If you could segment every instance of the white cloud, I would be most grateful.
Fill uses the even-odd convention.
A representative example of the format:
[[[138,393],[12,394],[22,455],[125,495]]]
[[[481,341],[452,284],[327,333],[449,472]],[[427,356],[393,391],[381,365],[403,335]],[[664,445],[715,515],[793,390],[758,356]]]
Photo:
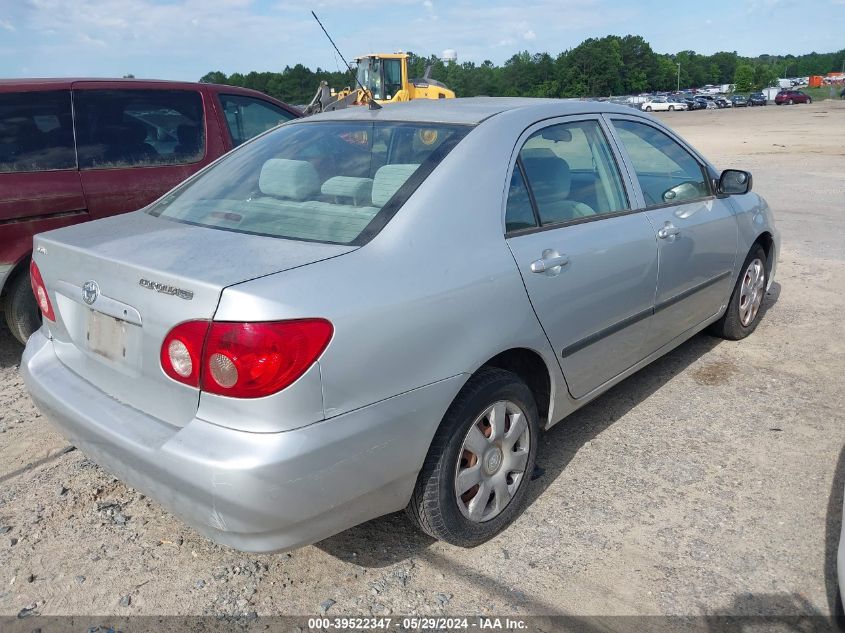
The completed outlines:
[[[4,19],[0,18],[0,28],[2,28],[8,31],[15,31],[16,29],[14,25],[11,21]]]
[[[86,33],[81,33],[77,35],[77,41],[83,45],[96,47],[103,48],[107,47],[108,45],[104,40],[91,37],[91,36]]]
[[[522,36],[524,40],[528,41],[532,41],[536,39],[536,33],[532,30],[528,29],[530,30],[525,31]]]

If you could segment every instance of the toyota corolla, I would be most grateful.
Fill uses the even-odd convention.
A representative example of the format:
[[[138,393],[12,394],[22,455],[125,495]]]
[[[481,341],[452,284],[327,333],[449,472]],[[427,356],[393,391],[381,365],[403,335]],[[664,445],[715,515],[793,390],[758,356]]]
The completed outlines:
[[[35,238],[31,278],[44,323],[28,342],[21,368],[34,401],[67,438],[101,466],[147,494],[213,540],[248,551],[274,551],[308,544],[372,518],[405,508],[422,531],[459,546],[476,546],[503,530],[523,511],[542,431],[704,328],[727,339],[742,339],[757,327],[766,290],[774,276],[779,240],[767,202],[751,191],[751,174],[736,170],[718,171],[699,153],[652,116],[607,103],[480,98],[445,102],[417,101],[377,109],[353,108],[290,122],[241,146],[141,211],[41,234]]]

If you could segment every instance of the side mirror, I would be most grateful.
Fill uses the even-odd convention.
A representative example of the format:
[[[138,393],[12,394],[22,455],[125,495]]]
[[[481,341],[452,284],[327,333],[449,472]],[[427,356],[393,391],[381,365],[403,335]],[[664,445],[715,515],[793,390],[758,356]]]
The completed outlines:
[[[740,195],[748,193],[752,188],[753,179],[750,172],[739,170],[728,169],[723,171],[719,179],[718,186],[718,192],[724,195]]]

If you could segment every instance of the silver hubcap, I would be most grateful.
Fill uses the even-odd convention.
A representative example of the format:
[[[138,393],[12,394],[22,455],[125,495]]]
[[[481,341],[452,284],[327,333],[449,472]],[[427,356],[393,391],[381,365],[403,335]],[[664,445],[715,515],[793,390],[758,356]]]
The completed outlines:
[[[753,260],[749,265],[745,272],[741,283],[740,290],[739,309],[740,319],[743,326],[747,327],[753,322],[757,315],[765,293],[765,269],[762,261],[758,258]]]
[[[458,506],[465,517],[476,522],[487,521],[502,513],[522,483],[530,449],[530,431],[523,411],[511,401],[499,401],[490,406],[474,421],[463,442],[456,468],[455,493]]]

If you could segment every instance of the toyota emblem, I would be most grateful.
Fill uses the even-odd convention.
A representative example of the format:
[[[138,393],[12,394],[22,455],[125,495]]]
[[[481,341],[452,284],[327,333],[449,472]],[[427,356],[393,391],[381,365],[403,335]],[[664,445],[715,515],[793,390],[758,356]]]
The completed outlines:
[[[85,282],[82,287],[82,296],[85,303],[89,305],[93,304],[97,299],[100,293],[99,287],[96,281],[91,280]]]

